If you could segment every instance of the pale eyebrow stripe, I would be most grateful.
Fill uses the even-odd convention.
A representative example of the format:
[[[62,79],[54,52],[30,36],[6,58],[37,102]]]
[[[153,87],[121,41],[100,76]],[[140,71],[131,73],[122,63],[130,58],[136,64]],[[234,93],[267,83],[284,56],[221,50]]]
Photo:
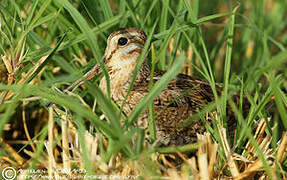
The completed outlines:
[[[135,36],[141,36],[143,34],[136,32],[131,32],[127,34],[130,34],[128,35]]]

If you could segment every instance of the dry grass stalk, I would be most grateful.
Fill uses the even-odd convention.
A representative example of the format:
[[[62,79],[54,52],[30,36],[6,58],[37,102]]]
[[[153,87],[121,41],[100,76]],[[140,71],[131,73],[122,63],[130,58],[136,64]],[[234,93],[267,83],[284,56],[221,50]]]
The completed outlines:
[[[236,177],[235,180],[241,180],[250,178],[254,176],[257,172],[262,170],[263,166],[263,164],[261,160],[259,159],[258,158],[255,162],[251,163],[249,167],[248,168],[247,167],[245,171],[239,174],[240,175]]]
[[[264,137],[263,135],[267,127],[265,119],[261,119],[259,123],[258,124],[254,137],[260,148],[260,149],[264,155],[264,156],[271,168],[269,170],[272,176],[273,177],[268,177],[272,179],[277,177],[274,167],[275,167],[276,163],[273,158],[276,154],[277,151],[277,156],[276,160],[281,164],[280,160],[282,160],[287,157],[285,153],[286,149],[286,132],[283,133],[280,143],[278,147],[275,151],[274,151],[270,145],[271,143],[272,138],[268,134]],[[264,168],[264,166],[262,160],[258,157],[257,150],[253,147],[251,142],[249,141],[248,141],[246,150],[244,150],[242,154],[246,154],[246,161],[240,166],[243,170],[243,172],[235,179],[249,179],[260,172],[263,172]],[[260,179],[265,179],[266,177],[266,173],[262,173],[260,177]],[[285,177],[285,174],[282,170],[281,175],[283,177]],[[243,169],[243,165],[245,166]],[[270,120],[269,118],[268,121]]]
[[[216,157],[218,148],[218,144],[216,143],[213,144],[211,140],[210,136],[208,133],[207,139],[208,151],[209,163],[208,168],[208,172],[211,178],[212,177],[214,176],[214,165],[216,161]]]
[[[1,58],[3,61],[5,66],[8,73],[11,74],[13,71],[13,69],[10,59],[9,60],[6,56],[2,55],[1,54]]]
[[[197,158],[193,157],[190,159],[189,160],[190,163],[189,163],[191,167],[190,170],[191,168],[191,173],[196,177],[198,177],[196,179],[200,178],[197,176],[195,176],[199,174],[199,172],[197,166],[196,159]]]
[[[198,160],[199,171],[200,175],[200,179],[204,180],[208,180],[210,178],[209,175],[208,167],[207,150],[207,138],[205,138],[206,136],[201,135],[197,134],[198,142],[203,144],[203,145],[199,147],[197,154]]]
[[[232,175],[232,177],[237,177],[239,175],[239,171],[235,160],[233,156],[227,139],[226,130],[227,129],[223,128],[221,123],[219,123],[216,112],[215,114],[214,112],[214,116],[218,123],[217,123],[219,131],[220,138],[222,143],[222,145],[224,152],[225,156],[227,159],[227,163],[230,169],[230,171]]]
[[[36,152],[36,148],[33,142],[29,133],[29,132],[26,120],[25,105],[28,103],[25,101],[23,101],[23,105],[22,114],[23,124],[25,135],[26,135],[30,145],[32,148],[34,152]]]
[[[261,119],[258,124],[255,132],[254,137],[257,141],[260,145],[260,142],[264,139],[260,138],[263,134],[265,130],[267,125],[266,124],[264,119]],[[252,145],[252,144],[249,140],[246,145],[246,149],[244,150],[242,154],[246,154],[248,149],[248,155],[245,157],[249,160],[252,160],[252,154],[249,154],[250,153],[255,153],[256,150],[255,149]]]
[[[62,144],[63,154],[62,152],[63,163],[64,169],[68,172],[72,171],[71,170],[71,165],[69,152],[69,148],[68,133],[68,121],[66,117],[68,116],[63,116],[66,118],[62,118],[61,121],[62,137]]]
[[[34,71],[35,73],[36,71],[41,65],[42,64],[44,63],[49,56],[47,55],[45,56],[43,56],[37,63],[34,67],[29,70],[27,74],[23,78],[19,80],[17,84],[19,85],[23,85],[28,78],[33,75]],[[6,100],[10,99],[14,93],[14,92],[11,91],[6,95],[5,100]]]
[[[53,174],[53,165],[55,162],[55,160],[53,154],[53,130],[54,122],[53,113],[53,109],[51,106],[49,109],[48,129],[48,143],[47,148],[49,164],[48,167],[48,174],[51,178]]]
[[[1,143],[2,148],[5,149],[6,153],[7,151],[9,155],[10,154],[13,158],[14,160],[15,158],[16,162],[12,160],[10,161],[15,162],[12,164],[17,164],[17,166],[19,166],[23,165],[25,161],[23,157],[18,154],[19,153],[15,151],[13,147],[8,144],[1,139],[0,141]]]
[[[107,148],[108,144],[105,138],[97,133],[95,133],[95,136],[86,131],[84,135],[84,140],[86,145],[86,149],[89,154],[90,159],[93,163],[93,167],[95,174],[112,175],[120,175],[120,177],[126,177],[130,175],[136,176],[140,175],[148,178],[145,173],[146,161],[154,161],[158,170],[160,176],[169,179],[225,179],[232,178],[223,174],[225,167],[218,169],[215,168],[215,164],[219,163],[220,159],[217,153],[219,147],[218,144],[212,142],[210,134],[198,135],[198,142],[203,145],[198,150],[196,159],[195,155],[187,159],[186,154],[178,152],[176,155],[168,155],[170,159],[177,160],[175,159],[180,158],[186,163],[179,165],[182,167],[177,167],[167,159],[167,155],[165,154],[154,153],[142,159],[127,161],[118,153],[112,156],[109,162],[103,162],[101,153],[99,147],[100,138],[102,139],[104,148]],[[223,150],[229,159],[226,164],[229,168],[231,173],[234,164],[238,162],[239,168],[235,167],[239,175],[233,178],[238,180],[245,179],[249,179],[254,177],[262,179],[266,179],[266,174],[264,171],[264,166],[251,142],[247,142],[247,149],[241,154],[234,154],[230,150],[225,131],[222,127],[220,130],[220,136],[224,145]],[[265,157],[271,165],[271,167],[275,167],[275,162],[269,157],[274,157],[276,154],[277,162],[281,163],[284,159],[286,155],[287,137],[286,131],[283,133],[281,141],[279,141],[277,151],[272,153],[272,148],[270,147],[271,137],[263,135],[267,126],[265,120],[261,120],[259,123],[254,137],[263,153]],[[43,166],[48,169],[49,175],[53,169],[64,167],[64,156],[62,156],[62,161],[56,161],[53,152],[52,142],[53,143],[56,131],[53,131],[52,124],[53,122],[52,107],[49,111],[48,137],[49,141],[45,144],[47,149],[47,154],[38,159],[37,167]],[[72,126],[66,127],[66,131],[62,126],[62,135],[64,130],[66,132],[67,148],[70,145],[71,156],[67,156],[70,164],[73,163],[79,168],[84,168],[83,159],[81,153],[81,148],[79,145],[78,130]],[[277,177],[273,168],[269,172],[275,177]],[[32,157],[33,157],[35,153],[23,150]],[[68,118],[65,114],[60,117],[65,118],[68,123]],[[57,144],[64,149],[64,143]],[[45,164],[47,158],[49,161],[49,165]],[[282,177],[285,177],[283,170],[282,171]],[[245,153],[250,151],[250,154]],[[148,148],[148,146],[143,147]]]
[[[282,163],[285,157],[286,157],[287,149],[287,132],[285,132],[282,134],[282,138],[279,148],[278,147],[277,159],[279,163]]]
[[[167,178],[176,180],[180,180],[184,179],[180,176],[175,168],[169,168],[167,171],[167,173],[169,177]]]

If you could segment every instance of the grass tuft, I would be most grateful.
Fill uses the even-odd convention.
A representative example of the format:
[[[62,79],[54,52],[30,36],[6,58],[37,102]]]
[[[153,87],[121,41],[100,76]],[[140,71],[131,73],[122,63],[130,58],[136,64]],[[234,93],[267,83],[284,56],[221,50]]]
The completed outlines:
[[[199,0],[187,1],[158,0],[132,1],[122,0],[116,1],[44,0],[27,1],[12,0],[0,2],[0,143],[0,177],[5,167],[13,167],[17,172],[18,179],[31,177],[36,175],[67,178],[86,177],[97,179],[103,178],[110,179],[114,177],[127,178],[214,179],[268,179],[286,179],[287,161],[287,109],[287,72],[287,55],[286,51],[287,43],[287,3],[283,1],[244,1],[240,2],[226,1],[207,1],[201,4]],[[122,107],[118,107],[110,98],[110,88],[107,82],[108,96],[104,95],[98,86],[99,79],[105,76],[109,83],[108,73],[102,58],[106,46],[107,36],[116,29],[126,27],[139,27],[149,35],[133,77],[133,82],[145,58],[151,66],[151,72],[158,70],[167,71],[159,81],[149,83],[149,92],[138,104],[129,116],[122,113]],[[161,92],[180,72],[205,80],[210,84],[215,100],[187,120],[181,125],[185,126],[200,118],[206,127],[206,134],[197,134],[197,143],[180,146],[159,147],[155,129],[157,113],[154,109],[153,101]],[[96,64],[100,65],[103,73],[67,94],[63,90],[80,78]],[[226,117],[231,108],[238,123],[234,137],[227,129]],[[149,111],[149,129],[145,131],[134,124],[144,111]],[[250,105],[247,115],[243,114],[247,100]],[[223,86],[221,95],[216,90],[217,85]],[[238,94],[238,102],[230,98]],[[150,133],[150,140],[146,140],[146,133]],[[47,107],[47,102],[51,102],[53,106]],[[126,124],[121,124],[121,119],[125,120]],[[37,175],[33,170],[41,170]]]

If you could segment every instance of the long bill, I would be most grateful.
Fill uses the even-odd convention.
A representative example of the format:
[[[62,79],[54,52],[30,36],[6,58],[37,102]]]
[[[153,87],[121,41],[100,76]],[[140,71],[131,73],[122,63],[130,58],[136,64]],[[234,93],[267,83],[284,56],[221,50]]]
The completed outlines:
[[[65,93],[73,91],[75,89],[86,81],[90,80],[91,79],[102,71],[99,65],[97,63],[93,68],[88,71],[84,76],[76,81],[63,91],[65,92]]]
[[[96,65],[91,69],[81,78],[76,81],[63,91],[65,93],[71,92],[86,81],[91,79],[95,76],[101,72],[101,70],[98,64]],[[48,102],[46,105],[46,107],[49,107],[54,104],[52,102]]]

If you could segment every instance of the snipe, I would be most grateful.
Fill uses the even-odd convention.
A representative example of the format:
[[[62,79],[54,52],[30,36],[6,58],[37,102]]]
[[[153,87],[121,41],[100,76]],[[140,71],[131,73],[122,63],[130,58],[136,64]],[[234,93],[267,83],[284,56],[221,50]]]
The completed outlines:
[[[214,96],[210,86],[207,82],[183,74],[179,74],[160,94],[154,101],[154,109],[156,116],[156,135],[160,142],[165,145],[181,145],[196,142],[196,133],[202,133],[206,131],[200,119],[194,122],[185,128],[178,128],[178,126],[182,124],[182,122],[190,117],[199,110],[214,100]],[[147,37],[143,31],[136,28],[129,28],[125,29],[121,29],[114,32],[108,37],[104,58],[109,75],[110,81],[111,98],[120,106],[121,106],[126,95],[139,57],[141,53]],[[126,102],[124,105],[123,112],[128,116],[137,104],[149,91],[149,81],[150,71],[146,62],[144,62],[136,78],[135,82]],[[67,89],[70,90],[83,81],[89,79],[95,75],[99,69],[96,65],[92,70],[85,75],[83,79],[73,84],[73,85]],[[147,129],[148,125],[148,112],[145,111],[136,123],[142,128]],[[228,119],[227,123],[230,131],[234,131],[236,126],[236,121],[229,109],[228,112]],[[106,86],[106,81],[103,77],[100,82],[100,87],[104,93],[107,93]],[[160,79],[164,72],[156,71],[154,74],[154,80],[155,82]],[[221,87],[216,86],[219,95],[221,91]],[[237,97],[234,101],[238,102]]]

